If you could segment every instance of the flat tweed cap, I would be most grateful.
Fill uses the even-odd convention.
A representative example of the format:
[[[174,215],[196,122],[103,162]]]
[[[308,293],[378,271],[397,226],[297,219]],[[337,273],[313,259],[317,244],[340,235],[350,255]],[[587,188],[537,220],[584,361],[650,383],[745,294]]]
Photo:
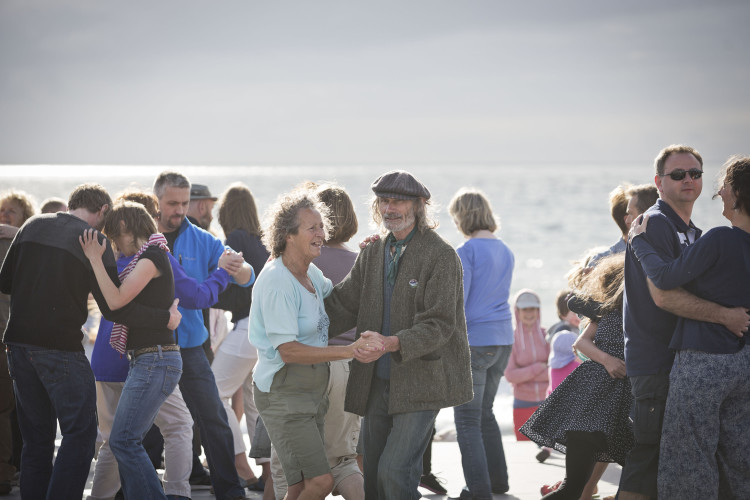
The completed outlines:
[[[212,196],[209,189],[206,185],[198,184],[191,184],[190,199],[193,200],[197,200],[208,199],[216,201],[217,197]]]
[[[394,170],[386,173],[379,177],[371,184],[371,188],[376,196],[385,198],[404,199],[413,199],[422,198],[429,199],[431,195],[428,189],[408,172],[401,170]]]

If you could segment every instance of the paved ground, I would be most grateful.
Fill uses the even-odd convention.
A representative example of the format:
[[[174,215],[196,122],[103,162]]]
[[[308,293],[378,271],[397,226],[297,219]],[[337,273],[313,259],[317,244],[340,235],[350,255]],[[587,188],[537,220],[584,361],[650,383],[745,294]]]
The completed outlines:
[[[564,455],[556,452],[542,465],[534,458],[539,449],[532,442],[517,442],[514,437],[512,426],[512,400],[511,389],[503,379],[493,408],[504,436],[504,446],[509,472],[510,491],[505,495],[495,495],[496,499],[536,500],[540,498],[540,487],[544,484],[550,484],[564,478],[565,470]],[[452,409],[445,409],[439,413],[436,423],[437,433],[436,439],[433,443],[433,472],[444,481],[449,494],[457,496],[464,484],[460,453],[455,437]],[[611,464],[599,484],[599,497],[616,494],[621,469],[617,464]],[[215,498],[208,489],[192,491],[194,500]],[[445,496],[432,494],[426,490],[420,490],[425,498],[445,499]],[[20,499],[20,493],[16,487],[13,492],[5,498]],[[260,499],[262,494],[248,492],[248,498]],[[86,493],[90,493],[91,481],[90,475]],[[260,469],[256,467],[256,474],[260,473]],[[331,499],[342,498],[330,496]]]
[[[537,452],[536,445],[528,442],[517,442],[512,438],[503,440],[509,469],[510,489],[508,494],[494,496],[498,499],[536,500],[540,498],[539,490],[542,484],[554,482],[564,477],[564,455],[555,453],[543,464],[538,463],[534,457]],[[464,484],[458,447],[455,441],[433,442],[433,471],[446,482],[446,486],[450,495],[457,495]],[[610,466],[599,484],[599,492],[601,497],[616,493],[621,468],[615,464]],[[216,498],[207,490],[193,490],[193,500]],[[426,498],[445,499],[445,496],[431,494],[425,490],[420,490]],[[14,488],[13,493],[8,498],[17,499],[21,498],[17,488]],[[261,493],[248,493],[248,498],[261,499]]]

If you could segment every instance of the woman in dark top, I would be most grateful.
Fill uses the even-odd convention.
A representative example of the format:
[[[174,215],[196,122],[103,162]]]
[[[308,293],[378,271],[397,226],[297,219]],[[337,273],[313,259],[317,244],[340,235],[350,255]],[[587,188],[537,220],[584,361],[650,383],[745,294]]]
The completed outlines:
[[[737,337],[722,325],[679,318],[670,346],[677,351],[670,375],[670,384],[661,440],[658,480],[659,498],[750,498],[750,463],[748,459],[750,411],[750,349],[746,345],[745,337]],[[750,157],[735,157],[727,161],[718,193],[723,202],[723,214],[731,223],[731,227],[714,227],[685,249],[675,261],[665,261],[653,249],[648,239],[647,216],[633,227],[631,244],[647,275],[659,289],[670,289],[681,286],[700,297],[728,307],[750,307]]]
[[[130,368],[116,412],[110,438],[110,447],[117,460],[125,498],[166,499],[162,486],[142,444],[142,439],[151,426],[162,404],[178,384],[182,371],[182,360],[172,331],[165,328],[129,328],[115,324],[110,341],[113,347],[123,354],[127,351],[130,358]],[[125,201],[116,203],[106,215],[103,232],[114,244],[119,252],[126,256],[135,255],[133,261],[120,274],[121,286],[117,287],[107,274],[102,261],[105,245],[99,243],[94,229],[86,230],[80,240],[109,308],[116,310],[133,301],[153,307],[169,309],[174,297],[174,279],[167,254],[168,250],[164,236],[157,232],[155,222],[141,204]]]
[[[212,366],[219,394],[224,404],[228,420],[234,439],[235,466],[239,477],[243,479],[251,490],[262,491],[264,486],[256,477],[248,462],[243,435],[238,417],[231,407],[230,398],[242,387],[242,399],[248,432],[251,439],[254,435],[258,414],[252,394],[252,370],[257,360],[257,349],[249,343],[249,315],[252,287],[243,287],[232,284],[219,296],[219,300],[213,307],[231,312],[233,327],[217,350]],[[221,195],[218,212],[218,220],[226,236],[226,245],[240,253],[253,268],[257,276],[263,268],[270,255],[261,241],[261,231],[254,198],[250,190],[243,184],[237,183],[231,186]]]

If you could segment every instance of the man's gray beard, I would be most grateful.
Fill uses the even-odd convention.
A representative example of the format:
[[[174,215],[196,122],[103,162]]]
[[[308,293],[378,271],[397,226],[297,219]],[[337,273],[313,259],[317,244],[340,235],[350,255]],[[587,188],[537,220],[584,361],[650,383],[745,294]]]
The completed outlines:
[[[395,223],[391,223],[389,226],[389,220],[383,217],[383,224],[385,228],[389,231],[393,233],[402,231],[414,225],[415,223],[415,214],[412,212],[406,216],[403,220],[403,222],[392,227],[390,226]]]

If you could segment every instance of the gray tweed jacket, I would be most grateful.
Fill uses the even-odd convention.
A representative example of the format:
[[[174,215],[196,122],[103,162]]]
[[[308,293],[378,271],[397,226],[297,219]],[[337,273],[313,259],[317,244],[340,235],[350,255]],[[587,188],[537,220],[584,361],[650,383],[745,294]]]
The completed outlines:
[[[389,414],[438,409],[463,404],[473,398],[469,348],[464,311],[461,261],[454,249],[434,231],[428,229],[415,235],[402,254],[392,298],[390,315],[391,333],[399,337],[401,351],[392,353]],[[362,250],[349,274],[326,300],[326,309],[331,321],[329,332],[333,337],[356,326],[357,337],[365,330],[382,331],[385,240],[381,239]],[[345,406],[346,411],[364,416],[376,363],[364,364],[354,360],[348,383]]]

